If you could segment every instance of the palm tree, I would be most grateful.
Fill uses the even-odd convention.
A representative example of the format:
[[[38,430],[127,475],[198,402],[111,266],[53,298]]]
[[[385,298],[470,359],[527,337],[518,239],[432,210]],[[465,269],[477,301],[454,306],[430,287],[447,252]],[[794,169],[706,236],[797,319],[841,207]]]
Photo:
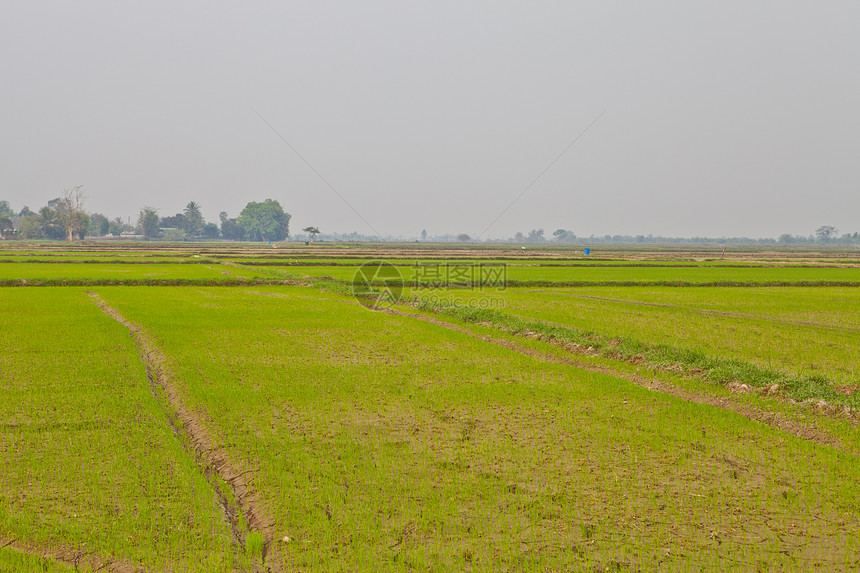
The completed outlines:
[[[205,222],[205,221],[200,209],[200,205],[196,201],[191,201],[186,206],[183,213],[185,215],[187,228],[185,229],[188,234],[192,236],[199,236],[202,232]]]

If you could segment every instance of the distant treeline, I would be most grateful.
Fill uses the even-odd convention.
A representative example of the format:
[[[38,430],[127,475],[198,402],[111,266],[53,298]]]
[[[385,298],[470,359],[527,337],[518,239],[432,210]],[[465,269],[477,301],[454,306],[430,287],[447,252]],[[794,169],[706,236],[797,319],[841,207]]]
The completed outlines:
[[[225,212],[220,212],[219,223],[207,222],[201,211],[200,203],[190,201],[181,213],[162,217],[156,208],[146,206],[140,210],[137,221],[133,224],[118,217],[112,219],[100,213],[90,213],[83,209],[85,198],[79,186],[50,201],[36,212],[25,206],[16,213],[7,201],[0,200],[0,239],[56,239],[120,237],[173,240],[212,240],[216,239],[262,241],[279,241],[288,238],[291,215],[285,212],[278,201],[270,199],[260,202],[249,202],[236,218],[232,218]]]
[[[508,238],[476,239],[466,234],[451,234],[431,235],[425,232],[413,237],[395,236],[380,237],[355,233],[321,233],[316,236],[316,240],[336,242],[411,241],[425,242],[478,243],[549,244],[570,244],[593,245],[612,244],[625,245],[640,244],[669,245],[673,244],[684,245],[694,244],[711,245],[798,245],[860,245],[860,233],[822,236],[815,234],[807,236],[784,234],[777,238],[721,237],[669,237],[658,235],[598,235],[579,236],[571,231],[563,230],[556,230],[551,237],[546,237],[542,228],[525,234],[519,232]],[[298,234],[293,237],[298,240],[312,240],[309,235]]]
[[[54,239],[59,240],[75,238],[126,237],[176,241],[194,240],[279,241],[290,238],[289,225],[291,218],[278,201],[270,199],[260,202],[249,202],[236,218],[222,211],[217,222],[208,222],[202,214],[200,203],[190,201],[180,214],[161,216],[155,207],[142,207],[135,223],[97,213],[86,212],[83,208],[85,198],[80,187],[75,187],[36,211],[26,206],[16,213],[7,201],[0,200],[0,239]],[[840,234],[834,226],[823,225],[807,236],[784,234],[776,238],[725,237],[669,237],[657,235],[626,235],[578,236],[572,230],[556,229],[549,238],[542,229],[535,229],[504,239],[490,239],[474,238],[466,233],[433,235],[424,230],[417,236],[380,236],[351,233],[323,233],[312,227],[305,228],[316,232],[292,236],[294,240],[309,241],[319,240],[337,242],[418,241],[422,242],[548,244],[629,244],[775,245],[860,245],[860,232]]]

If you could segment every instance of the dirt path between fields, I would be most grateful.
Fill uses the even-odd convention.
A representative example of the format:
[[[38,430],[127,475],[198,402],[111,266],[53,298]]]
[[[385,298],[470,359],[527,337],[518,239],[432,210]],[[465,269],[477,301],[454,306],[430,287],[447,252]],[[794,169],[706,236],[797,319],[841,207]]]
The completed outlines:
[[[128,329],[139,351],[156,399],[161,403],[159,389],[169,404],[168,419],[183,446],[195,460],[217,495],[225,516],[231,528],[235,541],[244,548],[245,533],[240,525],[242,516],[247,523],[248,533],[259,532],[264,536],[263,560],[266,571],[278,571],[264,559],[273,541],[273,521],[266,516],[248,476],[249,472],[240,471],[230,460],[226,451],[212,438],[202,422],[202,416],[187,406],[177,387],[166,356],[140,326],[128,320],[96,294],[87,292],[91,299],[102,311]],[[220,489],[216,477],[228,484],[239,507],[241,515]]]
[[[0,548],[9,547],[21,553],[55,561],[77,570],[81,569],[90,570],[94,572],[101,571],[120,573],[142,573],[144,569],[121,561],[108,559],[92,553],[84,552],[67,547],[59,546],[52,547],[42,546],[11,538],[0,537]]]

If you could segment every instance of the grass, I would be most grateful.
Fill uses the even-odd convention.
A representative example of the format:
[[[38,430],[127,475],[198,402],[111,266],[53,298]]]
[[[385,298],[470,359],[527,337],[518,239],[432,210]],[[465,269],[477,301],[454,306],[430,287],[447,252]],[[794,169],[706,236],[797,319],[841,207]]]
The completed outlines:
[[[667,345],[649,344],[627,336],[620,338],[591,331],[585,331],[537,320],[525,320],[508,312],[445,303],[417,302],[416,308],[453,317],[470,323],[491,324],[508,332],[552,340],[568,348],[594,353],[617,359],[644,363],[654,367],[672,369],[722,385],[747,385],[753,388],[768,389],[798,401],[825,400],[831,404],[844,406],[850,415],[860,411],[860,394],[853,383],[849,392],[840,392],[838,383],[822,374],[791,375],[774,369],[765,368],[734,358],[708,356],[700,350]]]
[[[262,559],[263,552],[265,544],[265,540],[261,532],[251,532],[246,536],[245,545],[246,552],[249,557],[257,559]]]
[[[594,260],[584,257],[559,259],[528,256],[500,256],[492,258],[460,258],[445,256],[430,258],[423,257],[419,258],[400,255],[396,257],[391,257],[389,262],[404,269],[415,266],[476,265],[501,265],[535,267],[728,267],[751,267],[774,266],[760,262],[752,261],[690,260],[686,259],[668,260],[644,260],[604,259]],[[353,267],[371,259],[365,256],[353,257],[308,257],[293,253],[280,256],[259,255],[252,257],[228,258],[234,262],[256,266],[346,266]],[[801,263],[779,263],[780,266],[792,266],[799,267],[808,266]]]
[[[731,358],[751,363],[760,368],[797,376],[826,376],[844,387],[860,384],[860,301],[854,288],[720,288],[700,289],[632,287],[627,288],[573,289],[509,289],[505,292],[487,291],[475,295],[496,301],[505,313],[525,320],[542,321],[588,333],[597,333],[608,339],[626,339],[646,341],[650,344],[698,352],[712,358]],[[448,292],[440,300],[459,294]]]
[[[63,282],[90,284],[100,281],[129,282],[134,281],[205,281],[236,282],[243,279],[251,279],[258,275],[253,271],[247,271],[215,264],[96,264],[62,263],[51,264],[43,263],[0,263],[0,283],[9,286],[25,282],[31,284]]]
[[[0,288],[0,459],[0,530],[0,569],[60,571],[82,554],[79,570],[97,569],[108,561],[152,571],[437,570],[857,570],[860,566],[860,466],[856,423],[758,393],[732,394],[723,385],[778,386],[781,397],[824,399],[855,409],[857,395],[838,390],[855,382],[860,318],[855,288],[801,286],[857,275],[855,253],[745,251],[724,262],[714,250],[611,250],[581,262],[565,247],[523,252],[510,246],[392,245],[277,245],[204,244],[86,246],[43,243],[0,250],[0,260],[40,260],[0,264],[0,284],[68,285],[42,288]],[[515,279],[551,287],[497,290],[439,289],[441,297],[423,310],[400,305],[395,314],[368,311],[351,297],[352,264],[381,255],[412,257],[418,253],[474,262],[516,258]],[[251,492],[243,495],[195,450],[189,430],[179,425],[173,399],[152,385],[128,330],[103,313],[76,283],[86,285],[138,326],[160,351],[178,395]],[[679,276],[697,287],[608,287],[616,276],[641,284]],[[680,387],[679,397],[646,389],[636,377]],[[443,304],[466,297],[495,302],[493,310]],[[285,266],[232,264],[288,260],[325,265]],[[557,288],[558,281],[584,276],[585,288]],[[744,281],[746,288],[701,287],[712,281]],[[750,408],[783,424],[764,425],[749,418]],[[251,498],[265,523],[241,514]],[[688,397],[697,392],[714,398],[706,405]],[[275,286],[288,278],[304,286]],[[302,280],[306,269],[321,276]]]
[[[473,290],[406,287],[404,297],[414,296],[425,310],[439,311],[473,322],[488,320],[510,331],[542,335],[625,360],[645,360],[653,366],[682,369],[685,373],[723,384],[744,384],[757,388],[770,387],[771,391],[796,400],[821,400],[846,407],[851,414],[860,409],[860,380],[855,365],[860,357],[860,313],[854,288],[828,287],[754,288],[602,287],[595,289],[540,289],[483,287]],[[350,282],[325,277],[311,280],[326,291],[350,294],[356,289]],[[486,307],[505,308],[503,313],[482,310]],[[262,272],[273,275],[279,272],[264,267]],[[298,276],[281,271],[283,276]]]
[[[618,379],[545,362],[407,317],[370,312],[330,294],[285,287],[259,290],[100,288],[101,296],[149,330],[170,357],[192,405],[206,413],[214,435],[253,476],[254,485],[275,519],[275,538],[291,537],[292,543],[273,543],[265,561],[290,569],[469,568],[477,570],[589,568],[751,569],[756,567],[849,569],[857,566],[859,525],[858,459],[833,449],[794,438],[731,413],[651,392]]]
[[[175,566],[187,571],[213,571],[231,569],[233,561],[230,535],[211,488],[174,436],[165,413],[153,394],[137,352],[124,329],[102,314],[80,289],[3,289],[0,302],[3,327],[0,331],[0,468],[0,539],[21,540],[50,552],[92,553],[104,560],[117,559],[128,564],[156,570]]]
[[[675,266],[671,267],[652,265],[634,267],[616,266],[521,266],[507,265],[505,270],[507,283],[512,286],[547,285],[571,286],[597,284],[624,286],[646,285],[689,286],[726,286],[806,284],[860,285],[860,268],[848,267],[839,268],[833,267],[755,267]],[[475,268],[461,267],[462,273],[454,271],[454,267],[397,266],[406,282],[441,284],[461,284],[468,285],[476,283]],[[316,277],[324,276],[350,282],[359,267],[355,266],[297,266],[274,267],[293,273]]]
[[[75,567],[50,559],[24,552],[22,552],[10,547],[0,547],[0,573],[17,573],[23,571],[33,573],[37,572],[44,573],[70,573],[76,570]],[[77,570],[88,571],[92,569],[84,567]]]
[[[175,256],[141,253],[103,253],[99,252],[77,253],[0,253],[0,263],[65,263],[120,264],[136,264],[171,263],[175,264],[194,263],[204,263],[205,261],[192,255],[184,256]]]

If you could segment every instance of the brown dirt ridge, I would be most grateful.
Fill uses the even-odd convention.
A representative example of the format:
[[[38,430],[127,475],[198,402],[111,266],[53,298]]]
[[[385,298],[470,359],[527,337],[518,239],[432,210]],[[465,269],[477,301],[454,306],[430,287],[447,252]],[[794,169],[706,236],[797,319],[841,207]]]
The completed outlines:
[[[208,433],[199,414],[188,407],[178,390],[166,356],[148,334],[138,325],[128,320],[95,293],[87,292],[91,299],[102,311],[128,329],[141,355],[154,393],[158,399],[158,390],[162,390],[172,411],[168,416],[176,434],[187,439],[180,440],[196,461],[217,494],[236,541],[244,547],[244,536],[240,525],[240,518],[233,506],[220,490],[215,480],[216,476],[228,484],[243,516],[248,524],[248,532],[260,532],[264,538],[263,560],[266,571],[278,571],[272,563],[265,563],[266,554],[273,541],[273,521],[268,518],[257,497],[247,471],[240,471],[231,461],[227,453]]]

